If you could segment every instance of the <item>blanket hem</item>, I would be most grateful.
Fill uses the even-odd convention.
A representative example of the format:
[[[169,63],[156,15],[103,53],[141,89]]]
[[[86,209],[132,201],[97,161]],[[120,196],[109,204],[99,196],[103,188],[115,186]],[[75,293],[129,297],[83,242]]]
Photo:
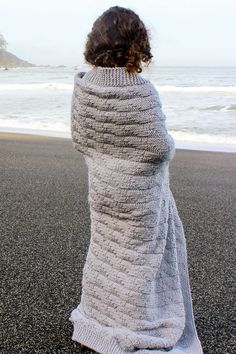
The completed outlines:
[[[184,349],[178,346],[175,347],[170,350],[164,349],[147,349],[149,348],[138,349],[134,351],[125,351],[120,348],[118,342],[113,336],[113,328],[111,327],[103,326],[95,320],[90,318],[88,322],[87,317],[83,315],[82,311],[80,311],[81,307],[80,303],[71,313],[69,319],[73,325],[73,331],[71,339],[99,353],[106,354],[151,354],[162,354],[166,353],[175,354],[203,354],[200,341],[198,337],[194,337],[193,341],[189,347]]]

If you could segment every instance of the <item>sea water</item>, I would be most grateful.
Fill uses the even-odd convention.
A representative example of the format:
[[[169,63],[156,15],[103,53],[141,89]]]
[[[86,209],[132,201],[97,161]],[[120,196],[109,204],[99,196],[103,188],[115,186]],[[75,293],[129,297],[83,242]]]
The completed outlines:
[[[201,150],[206,150],[236,152],[236,67],[160,67],[152,65],[143,69],[142,76],[152,81],[159,93],[163,111],[166,116],[166,127],[175,140],[176,148],[187,148]],[[78,71],[87,71],[91,67],[84,65],[75,67],[46,67],[18,68],[6,70],[0,70],[0,131],[28,133],[43,135],[71,138],[70,125],[70,113],[71,97],[73,88],[74,76]]]

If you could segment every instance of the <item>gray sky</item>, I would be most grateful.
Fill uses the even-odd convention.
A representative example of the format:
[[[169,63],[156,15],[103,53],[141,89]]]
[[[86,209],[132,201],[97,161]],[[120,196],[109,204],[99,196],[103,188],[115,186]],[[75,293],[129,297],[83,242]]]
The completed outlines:
[[[9,43],[8,50],[20,57],[35,64],[72,65],[83,63],[83,51],[87,33],[91,30],[92,24],[100,14],[111,6],[117,5],[131,8],[136,12],[151,31],[152,36],[151,45],[154,61],[159,65],[207,65],[211,66],[224,65],[236,65],[236,22],[235,18],[236,10],[236,0],[128,0],[124,1],[94,0],[0,0],[0,30]]]

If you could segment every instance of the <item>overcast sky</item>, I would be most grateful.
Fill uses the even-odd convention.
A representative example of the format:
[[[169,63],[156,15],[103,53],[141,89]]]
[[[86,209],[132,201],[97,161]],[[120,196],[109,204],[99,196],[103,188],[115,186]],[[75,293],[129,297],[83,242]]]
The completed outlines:
[[[87,33],[91,30],[93,21],[111,6],[117,5],[127,7],[136,12],[150,30],[152,35],[151,44],[155,62],[159,65],[207,65],[211,66],[224,65],[236,65],[236,0],[129,0],[123,1],[95,0],[0,0],[0,30],[9,43],[8,50],[25,60],[36,64],[73,65],[84,63],[83,52]]]

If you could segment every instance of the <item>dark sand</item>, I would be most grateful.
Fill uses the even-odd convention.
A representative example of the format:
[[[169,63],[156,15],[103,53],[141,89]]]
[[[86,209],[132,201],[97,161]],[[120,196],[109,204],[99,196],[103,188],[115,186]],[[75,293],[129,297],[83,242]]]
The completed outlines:
[[[68,319],[70,313],[80,301],[82,271],[89,243],[89,228],[90,222],[87,199],[87,170],[83,157],[73,149],[71,139],[55,138],[9,133],[0,133],[0,164],[1,194],[0,203],[1,263],[0,296],[1,300],[0,341],[0,353],[8,354],[21,353],[87,353],[91,351],[81,351],[80,345],[71,340],[72,325]],[[170,183],[185,230],[188,250],[188,259],[194,311],[199,337],[202,342],[205,353],[217,354],[236,353],[236,345],[233,336],[233,272],[234,268],[236,212],[235,206],[236,198],[235,178],[236,174],[236,154],[230,153],[178,150],[170,164]]]

